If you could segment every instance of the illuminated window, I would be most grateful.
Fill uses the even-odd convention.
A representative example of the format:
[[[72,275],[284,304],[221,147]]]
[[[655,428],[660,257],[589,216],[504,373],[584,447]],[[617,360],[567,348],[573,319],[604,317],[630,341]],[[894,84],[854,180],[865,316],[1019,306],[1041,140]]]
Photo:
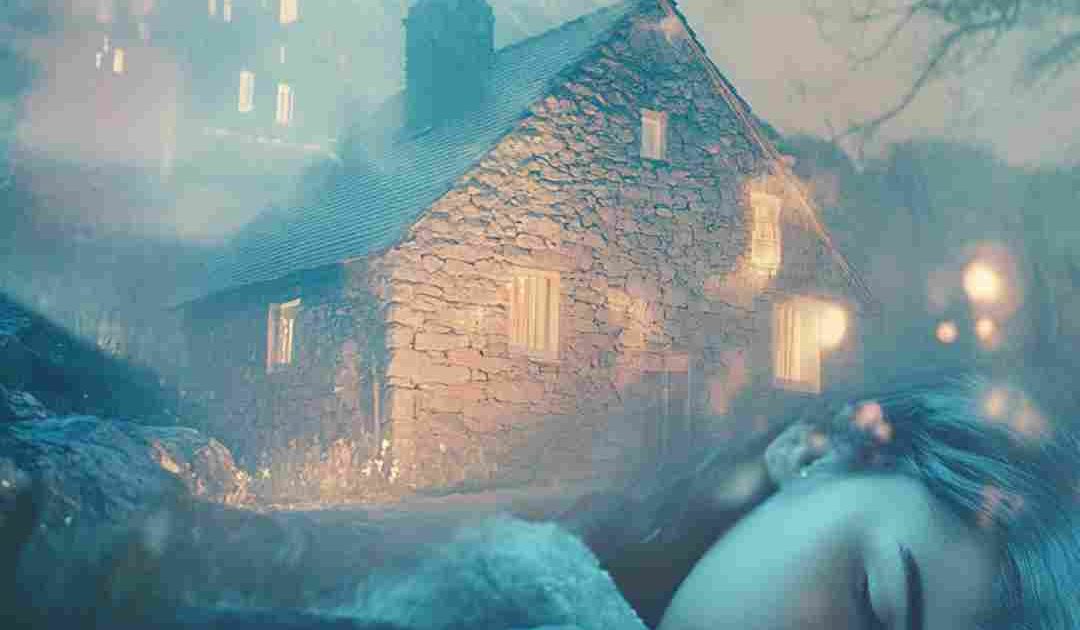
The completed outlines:
[[[847,334],[847,312],[837,305],[818,300],[798,298],[775,304],[774,309],[774,378],[777,386],[787,389],[812,393],[821,392],[821,358],[823,353],[839,345]]]
[[[238,111],[243,112],[249,112],[253,110],[254,87],[255,76],[253,72],[244,70],[240,74],[238,106]]]
[[[99,51],[95,55],[95,65],[98,70],[102,67],[103,53]]]
[[[512,287],[510,310],[510,345],[512,350],[551,359],[558,359],[560,291],[560,275],[556,272],[519,269],[515,271]]]
[[[298,0],[281,0],[280,5],[279,20],[281,24],[288,24],[297,21],[298,17]]]
[[[756,192],[751,194],[751,203],[753,217],[751,239],[751,261],[754,266],[773,273],[780,268],[782,247],[780,222],[781,204],[781,199],[777,196]]]
[[[217,13],[218,5],[217,0],[208,0],[208,15],[211,17],[216,17]]]
[[[223,0],[222,11],[222,17],[223,21],[228,22],[232,22],[232,13],[233,5],[232,0]]]
[[[667,134],[668,118],[667,113],[644,109],[642,109],[642,126],[641,157],[647,159],[660,160],[666,159],[667,145]]]
[[[274,303],[270,305],[268,315],[267,358],[267,372],[272,371],[275,366],[286,365],[293,363],[294,353],[295,323],[301,302],[299,298],[285,303]]]
[[[292,89],[288,84],[282,83],[278,83],[276,122],[281,125],[286,126],[291,124],[293,116],[294,94]]]
[[[125,70],[125,50],[122,48],[114,48],[112,70],[116,74],[122,74]]]

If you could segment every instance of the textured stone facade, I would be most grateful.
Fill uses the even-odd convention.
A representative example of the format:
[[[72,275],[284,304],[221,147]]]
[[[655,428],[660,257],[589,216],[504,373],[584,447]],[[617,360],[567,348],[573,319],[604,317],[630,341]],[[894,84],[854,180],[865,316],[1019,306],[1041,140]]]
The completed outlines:
[[[775,301],[794,296],[824,297],[858,311],[832,255],[789,199],[782,210],[782,264],[775,275],[750,265],[751,190],[788,197],[713,84],[690,41],[657,13],[637,17],[568,75],[490,153],[424,214],[397,246],[373,258],[275,283],[275,289],[246,289],[221,302],[201,304],[202,355],[219,371],[204,375],[229,396],[211,429],[243,458],[269,456],[270,479],[280,472],[298,490],[327,486],[349,492],[388,481],[399,490],[581,478],[618,473],[658,456],[658,443],[670,453],[766,426],[778,406],[802,397],[773,387],[771,326]],[[516,349],[510,341],[514,276],[523,270],[559,274],[557,353],[542,357]],[[265,366],[267,304],[301,297],[296,365],[268,376]],[[333,444],[343,438],[368,449],[341,460],[342,468],[320,468],[328,480],[296,481],[298,466],[285,463],[299,442],[321,451],[320,461],[334,460]],[[667,112],[667,160],[641,159],[641,109]],[[853,316],[844,343],[824,361],[826,387],[856,374],[858,326]],[[378,460],[379,483],[359,471]],[[669,416],[682,424],[664,427]]]
[[[640,410],[656,406],[655,374],[688,370],[690,411],[700,435],[719,435],[743,429],[726,424],[737,402],[771,399],[770,306],[777,295],[829,295],[843,299],[845,286],[825,249],[790,207],[784,211],[784,265],[774,279],[748,265],[750,188],[773,186],[735,117],[691,57],[687,42],[671,39],[655,21],[639,21],[587,61],[533,110],[528,118],[416,224],[407,240],[379,260],[385,278],[388,408],[394,451],[406,483],[424,487],[475,481],[525,481],[538,476],[584,476],[617,470],[641,462],[643,438],[651,428]],[[550,362],[512,351],[509,341],[510,288],[516,268],[556,271],[561,277],[559,359]],[[640,108],[668,112],[668,160],[660,162],[640,158]],[[852,347],[834,354],[831,364],[851,364]]]
[[[377,420],[379,356],[382,341],[376,305],[369,291],[365,265],[331,268],[269,286],[254,287],[197,306],[188,312],[187,323],[193,356],[198,358],[190,374],[185,395],[197,398],[206,418],[203,429],[232,448],[242,466],[254,474],[254,491],[263,499],[279,501],[337,500],[378,494],[391,473],[384,445],[385,427]],[[267,368],[268,305],[300,298],[291,364]]]

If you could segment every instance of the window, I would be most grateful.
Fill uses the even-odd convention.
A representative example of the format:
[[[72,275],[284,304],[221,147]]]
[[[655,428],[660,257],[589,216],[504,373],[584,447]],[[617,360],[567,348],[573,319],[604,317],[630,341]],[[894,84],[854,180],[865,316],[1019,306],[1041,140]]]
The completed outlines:
[[[114,74],[122,74],[125,70],[125,50],[122,48],[114,48],[112,70]]]
[[[253,110],[254,87],[255,76],[253,72],[244,70],[240,74],[238,108],[238,112],[249,112]]]
[[[782,253],[781,228],[780,227],[781,199],[776,196],[764,193],[753,192],[751,196],[752,216],[751,241],[751,264],[770,273],[774,273],[780,268]]]
[[[510,345],[512,350],[549,359],[558,359],[560,291],[560,278],[558,273],[533,270],[516,270],[513,281],[510,309]]]
[[[846,335],[847,313],[842,307],[825,301],[803,298],[797,298],[774,305],[774,376],[777,385],[783,388],[818,394],[821,390],[822,377],[821,359],[824,353],[840,344]]]
[[[216,17],[218,5],[217,0],[208,0],[208,14],[211,18]]]
[[[289,24],[298,20],[298,0],[280,0],[279,22],[282,24]]]
[[[292,88],[287,83],[278,83],[276,122],[281,125],[286,126],[291,124],[293,116],[293,107],[294,101]]]
[[[668,118],[667,113],[644,109],[642,109],[642,126],[641,157],[646,159],[659,160],[665,160],[667,149],[667,130]]]
[[[232,13],[233,5],[232,0],[223,0],[222,11],[222,18],[224,22],[232,22]]]
[[[286,63],[286,48],[283,44],[279,48],[279,63],[284,64]]]
[[[270,305],[268,314],[267,371],[272,371],[276,366],[292,364],[294,353],[295,320],[301,304],[300,298],[284,303],[274,303]]]

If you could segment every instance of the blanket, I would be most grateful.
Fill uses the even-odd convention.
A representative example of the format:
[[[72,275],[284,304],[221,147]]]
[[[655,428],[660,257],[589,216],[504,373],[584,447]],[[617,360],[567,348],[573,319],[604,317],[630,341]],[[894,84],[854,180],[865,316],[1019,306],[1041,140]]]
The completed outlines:
[[[358,587],[354,603],[331,612],[337,615],[420,630],[515,630],[519,629],[640,630],[647,628],[619,592],[610,575],[602,569],[596,557],[582,541],[555,523],[533,523],[502,515],[462,531],[457,538],[407,574],[377,576]]]

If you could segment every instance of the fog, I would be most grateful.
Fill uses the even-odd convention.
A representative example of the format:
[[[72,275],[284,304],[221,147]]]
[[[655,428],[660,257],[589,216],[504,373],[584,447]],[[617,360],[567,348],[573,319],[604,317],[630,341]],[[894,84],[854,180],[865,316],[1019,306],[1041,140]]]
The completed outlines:
[[[746,123],[716,77],[680,86],[661,68],[657,91],[686,96],[677,139],[668,146],[668,112],[625,108],[625,94],[600,95],[606,129],[563,139],[543,137],[571,107],[572,96],[530,104],[538,126],[493,157],[453,143],[462,129],[484,136],[454,114],[414,123],[406,96],[405,18],[415,0],[299,0],[310,30],[295,29],[288,2],[193,0],[25,0],[0,11],[0,343],[28,365],[0,365],[0,411],[23,404],[42,422],[56,420],[30,395],[34,379],[75,383],[68,338],[53,329],[20,339],[8,297],[120,365],[135,365],[172,409],[132,424],[177,424],[140,439],[144,427],[124,428],[123,448],[81,450],[50,470],[49,483],[78,488],[58,510],[108,519],[76,504],[99,491],[100,470],[132,470],[155,481],[132,494],[131,504],[173,484],[204,500],[208,488],[229,499],[165,506],[134,533],[172,550],[141,563],[176,561],[192,574],[163,590],[213,603],[303,606],[331,592],[340,611],[403,610],[415,595],[443,615],[440,598],[457,561],[483,564],[501,539],[537,573],[533,539],[553,541],[618,613],[637,620],[579,541],[505,524],[458,545],[428,569],[418,596],[408,573],[364,596],[362,578],[449,538],[445,526],[497,511],[503,498],[545,517],[566,508],[591,480],[573,467],[607,466],[643,496],[718,445],[747,447],[748,461],[725,462],[722,489],[706,492],[733,521],[770,486],[757,442],[837,396],[912,373],[979,371],[994,385],[977,401],[989,419],[1040,438],[1051,418],[1068,427],[1080,398],[1080,254],[1080,64],[1034,86],[1022,80],[1025,57],[1047,32],[1018,25],[991,50],[951,66],[871,138],[846,133],[903,100],[942,24],[916,19],[872,62],[857,62],[890,36],[886,26],[853,22],[851,0],[683,0],[676,4],[718,68],[762,123],[729,134],[709,126],[721,119]],[[495,50],[515,50],[574,19],[584,26],[551,50],[581,47],[617,0],[492,0]],[[425,205],[432,220],[416,229],[414,244],[387,255],[381,229],[440,182],[417,182],[402,164],[439,176],[464,155],[481,176]],[[653,56],[631,68],[607,58],[612,76],[641,88],[650,63],[692,64],[680,25],[671,17],[626,36]],[[9,457],[61,457],[48,450],[98,421],[69,418],[34,451],[34,427],[9,435],[0,413],[0,507],[7,507]],[[894,430],[882,407],[872,400],[850,419],[885,443]],[[399,474],[447,481],[397,512],[385,506],[402,498]],[[90,521],[66,534],[72,549],[104,543]],[[646,519],[626,525],[645,545],[664,540]],[[546,76],[545,58],[509,67],[524,77]],[[751,183],[734,184],[760,156],[769,164]],[[218,292],[221,268],[252,274]],[[622,132],[593,163],[566,166]],[[324,228],[334,212],[371,221]],[[141,457],[153,450],[146,474],[115,457]],[[396,528],[407,544],[382,548],[383,535]],[[187,459],[161,445],[180,434]],[[95,410],[61,395],[71,415]],[[685,150],[685,172],[662,153]],[[269,511],[217,511],[214,502]],[[566,94],[593,94],[591,85],[571,85]],[[479,20],[454,33],[485,33]],[[717,132],[707,146],[688,135]],[[793,456],[788,477],[806,473]]]

